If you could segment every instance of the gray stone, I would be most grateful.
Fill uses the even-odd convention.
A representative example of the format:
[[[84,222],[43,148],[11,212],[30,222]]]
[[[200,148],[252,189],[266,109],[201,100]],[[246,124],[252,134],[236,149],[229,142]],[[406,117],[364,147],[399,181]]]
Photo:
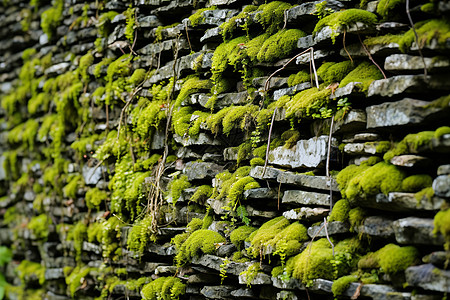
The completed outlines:
[[[335,54],[335,51],[317,50],[314,51],[314,56],[313,56],[315,61],[321,59],[325,58],[334,54]],[[311,56],[310,53],[306,53],[304,54],[299,56],[296,60],[296,64],[301,65],[309,64],[311,60]]]
[[[369,143],[349,143],[344,146],[344,151],[346,154],[353,155],[372,155],[377,153],[377,146],[380,144],[377,142],[371,142]]]
[[[291,204],[314,205],[321,205],[326,206],[330,204],[330,196],[326,194],[317,193],[313,192],[309,192],[296,190],[289,190],[285,191],[282,199],[282,203]]]
[[[412,298],[410,293],[401,292],[388,285],[378,284],[365,284],[360,287],[361,283],[351,283],[348,289],[344,292],[343,296],[351,297],[355,294],[358,289],[360,289],[360,296],[378,300],[408,300]]]
[[[281,289],[295,290],[298,289],[304,290],[305,288],[304,286],[298,279],[294,278],[290,278],[287,280],[283,280],[277,277],[272,277],[272,282],[274,287]]]
[[[287,85],[287,78],[285,77],[272,77],[268,83],[268,89],[279,88],[283,87],[283,86]],[[268,77],[258,77],[253,79],[252,84],[255,88],[264,88],[266,84]]]
[[[254,299],[257,298],[258,295],[254,293],[252,289],[248,288],[241,288],[231,292],[231,295],[236,298],[250,298]]]
[[[342,98],[346,96],[358,94],[361,95],[363,94],[361,90],[361,83],[357,82],[351,82],[344,86],[345,87],[337,88],[335,91],[330,97],[332,99],[337,99]]]
[[[224,244],[226,245],[221,245],[217,250],[217,255],[221,257],[231,257],[236,250],[237,252],[237,249],[235,245],[233,244]]]
[[[297,47],[301,49],[306,49],[311,47],[315,45],[314,39],[312,35],[307,35],[309,36],[303,37],[298,40]]]
[[[332,281],[323,279],[314,279],[312,285],[309,287],[308,287],[310,291],[322,292],[327,293],[331,293]]]
[[[450,270],[442,270],[437,268],[431,264],[423,264],[425,265],[414,266],[407,268],[405,272],[407,282],[410,286],[423,288],[423,289],[427,290],[443,292],[450,293]]]
[[[246,275],[244,274],[239,275],[238,280],[239,278],[239,284],[256,285],[270,285],[272,284],[271,277],[268,275],[264,273],[258,272],[254,278],[249,282]]]
[[[174,138],[176,142],[181,144],[185,147],[196,145],[220,145],[220,141],[217,139],[215,139],[209,135],[205,133],[200,133],[198,137],[192,137],[188,136],[182,137],[176,134],[173,135]]]
[[[200,39],[200,42],[203,43],[214,42],[218,42],[222,41],[222,33],[221,35],[222,29],[219,27],[213,27],[215,28],[207,29],[204,34]]]
[[[314,137],[308,140],[299,140],[296,145],[290,149],[287,149],[281,146],[274,149],[269,152],[269,163],[277,165],[290,167],[293,168],[306,167],[310,168],[319,166],[326,160],[328,144],[328,136],[322,136],[318,137]],[[332,137],[332,146],[337,145],[337,140]]]
[[[140,15],[137,18],[137,23],[139,28],[154,28],[163,25],[155,15],[148,15],[144,16]]]
[[[366,46],[367,50],[371,55],[384,56],[400,52],[399,51],[399,45],[396,43],[391,43],[389,44],[382,44],[370,45]],[[347,58],[349,53],[352,58],[357,57],[367,57],[367,53],[361,45],[360,43],[356,43],[358,44],[353,44],[346,46],[348,53],[342,48],[340,51],[340,55]]]
[[[434,211],[439,209],[443,202],[443,199],[434,196],[431,200],[423,199],[419,202],[417,200],[414,193],[392,192],[387,196],[383,194],[379,194],[375,196],[375,201],[373,201],[373,198],[365,199],[357,199],[358,204],[365,207],[369,207],[384,210],[398,211],[405,212],[425,210]]]
[[[236,147],[227,147],[229,148],[225,148],[223,152],[223,159],[226,161],[236,161],[238,156],[238,148]]]
[[[221,109],[233,105],[242,105],[247,104],[249,101],[247,90],[243,92],[233,93],[226,93],[218,95],[214,103],[214,109]],[[204,107],[205,107],[210,97],[205,94],[193,94],[190,98],[191,103],[193,104],[197,103]]]
[[[283,216],[288,219],[293,220],[306,220],[311,221],[320,220],[327,216],[329,212],[329,209],[321,208],[316,208],[302,207],[300,208],[291,210],[283,212]]]
[[[434,58],[426,57],[422,58],[419,56],[415,56],[404,54],[394,54],[386,57],[384,66],[384,70],[396,72],[416,70],[423,70],[424,68],[423,60],[424,60],[428,71],[435,71],[446,68],[450,66],[450,59],[443,57],[432,57]]]
[[[378,105],[370,106],[366,108],[367,116],[367,128],[374,128],[412,124],[421,124],[425,119],[442,110],[437,107],[428,107],[429,102],[407,98],[396,102],[389,102]]]
[[[284,172],[283,171],[279,169],[271,167],[266,167],[265,171],[263,166],[256,166],[251,169],[251,170],[249,175],[254,178],[264,180],[262,179],[271,180],[276,180],[280,173]]]
[[[63,270],[63,268],[46,268],[45,271],[45,280],[49,280],[64,279],[65,277]]]
[[[332,190],[338,192],[339,190],[337,183],[334,178],[329,178],[325,176],[314,176],[302,174],[298,174],[291,172],[280,172],[277,177],[277,181],[284,184],[295,185],[302,187],[311,188],[321,190],[330,191],[330,181]]]
[[[435,195],[441,197],[450,198],[450,175],[440,175],[434,180],[432,185]]]
[[[308,228],[308,235],[311,237],[326,237],[328,232],[328,236],[345,233],[349,232],[349,225],[346,223],[338,221],[334,221],[336,222],[329,222],[328,221],[327,226],[326,230],[324,225],[323,227],[323,222],[321,225],[313,226]]]
[[[369,216],[364,220],[363,224],[355,228],[358,233],[386,239],[390,239],[394,237],[394,231],[392,226],[393,222],[391,219],[381,216]]]
[[[54,65],[51,66],[45,70],[45,74],[48,75],[54,76],[55,75],[60,75],[64,73],[70,68],[71,64],[67,62],[61,62],[61,63]]]
[[[102,247],[99,245],[91,243],[84,241],[83,240],[82,249],[87,252],[92,252],[99,255],[102,254]]]
[[[192,261],[192,263],[198,265],[212,269],[218,271],[220,271],[221,267],[219,266],[224,264],[225,259],[217,256],[211,255],[207,254],[209,255],[204,255],[200,257],[195,257]],[[248,268],[248,265],[244,263],[229,262],[227,265],[227,274],[231,274],[237,276]]]
[[[285,95],[293,95],[296,93],[306,89],[311,88],[311,83],[309,82],[305,82],[293,86],[291,87],[280,89],[275,90],[273,93],[273,95],[274,101],[278,100],[281,97]]]
[[[82,171],[82,175],[84,179],[85,184],[90,185],[94,185],[98,183],[102,178],[103,172],[106,172],[106,167],[105,167],[101,165],[97,167],[89,167],[86,163],[83,167]]]
[[[254,188],[256,189],[251,189],[244,191],[244,196],[245,198],[258,199],[277,199],[278,195],[278,191],[274,189],[268,188]]]
[[[430,253],[428,257],[428,260],[424,259],[423,260],[424,262],[433,264],[435,266],[438,268],[445,269],[446,267],[446,262],[448,259],[448,253],[444,251],[437,251]]]
[[[429,158],[421,156],[415,155],[403,155],[399,156],[395,156],[389,161],[394,165],[405,167],[421,167],[429,165],[432,162]]]
[[[223,201],[215,199],[208,199],[207,202],[213,210],[215,214],[216,214],[220,215],[225,214],[226,211],[222,208],[227,205],[225,201]]]
[[[354,135],[353,141],[375,141],[379,139],[380,137],[378,134],[374,133],[359,133]]]
[[[173,40],[169,40],[158,43],[150,44],[138,50],[137,52],[142,55],[152,55],[155,53],[159,53],[165,51],[172,51],[173,47],[179,47],[179,49],[184,49],[188,47],[187,41],[184,39],[175,39]]]
[[[365,111],[358,109],[352,109],[344,116],[343,120],[336,120],[336,121],[333,128],[333,133],[339,133],[354,132],[360,130],[365,129],[366,125],[367,119]]]
[[[201,289],[200,293],[204,296],[208,298],[215,299],[227,299],[231,296],[231,292],[236,288],[232,286],[223,285],[219,286],[205,286]]]
[[[372,82],[368,89],[368,97],[377,96],[390,97],[404,93],[420,93],[425,91],[429,89],[436,90],[448,90],[450,87],[448,84],[448,79],[445,75],[437,76],[439,75],[427,76],[426,78],[422,75],[399,75],[386,79],[376,80]]]
[[[212,284],[216,282],[219,278],[219,276],[212,274],[198,273],[200,274],[195,274],[188,277],[187,283],[192,284],[204,284],[202,285],[208,284]]]
[[[441,234],[437,235],[433,234],[434,225],[433,223],[433,219],[428,219],[413,217],[407,217],[409,218],[399,219],[393,223],[393,228],[395,233],[395,237],[398,243],[402,244],[433,245],[441,246],[445,242],[443,237]]]
[[[154,271],[156,275],[163,275],[167,276],[168,275],[174,274],[176,273],[178,268],[175,266],[160,266],[156,267],[155,271]]]
[[[448,165],[443,165],[439,166],[437,171],[437,175],[449,175],[450,173],[450,164],[446,164]]]
[[[189,181],[197,179],[210,179],[214,178],[217,174],[223,171],[223,166],[218,165],[214,163],[208,162],[189,162],[185,164],[187,165],[183,171],[183,173],[187,175]]]
[[[202,13],[202,15],[204,18],[201,24],[213,25],[218,26],[230,18],[238,14],[239,11],[235,9],[216,9],[212,10],[207,10]]]
[[[277,216],[279,214],[275,211],[266,211],[258,210],[250,206],[246,206],[246,209],[249,217],[254,217],[273,218]]]
[[[218,162],[222,161],[223,157],[223,155],[211,153],[206,153],[202,156],[201,160],[206,161]]]
[[[277,293],[277,300],[298,300],[298,298],[294,292],[290,291],[279,291],[281,292]]]

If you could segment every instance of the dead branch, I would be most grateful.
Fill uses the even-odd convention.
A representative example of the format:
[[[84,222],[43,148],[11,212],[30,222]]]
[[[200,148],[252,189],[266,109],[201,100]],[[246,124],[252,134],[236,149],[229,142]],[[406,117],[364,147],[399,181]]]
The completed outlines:
[[[345,39],[346,37],[346,30],[344,30],[343,39],[343,47],[345,51],[350,59],[353,65],[353,60],[346,47]]]
[[[329,181],[330,189],[330,213],[333,207],[332,192],[331,176],[330,175],[329,169],[331,150],[332,134],[334,122],[334,115],[331,120],[330,130],[329,134],[328,145],[327,157],[326,164],[326,176]]]
[[[409,5],[409,0],[406,0],[406,11],[410,24],[415,36],[415,40],[418,48],[419,54],[423,63],[424,67],[424,76],[427,76],[427,68],[425,60],[421,50],[421,46],[420,44],[418,35],[415,29],[415,25],[410,14]]]
[[[364,50],[373,64],[379,69],[382,74],[385,80],[387,78],[384,72],[380,66],[375,62],[372,56],[368,50],[366,46],[361,39],[360,35],[358,32],[358,37],[361,44]]]

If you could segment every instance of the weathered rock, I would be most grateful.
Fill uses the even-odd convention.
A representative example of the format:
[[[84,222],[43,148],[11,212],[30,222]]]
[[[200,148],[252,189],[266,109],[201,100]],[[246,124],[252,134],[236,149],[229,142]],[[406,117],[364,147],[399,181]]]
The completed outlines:
[[[268,285],[272,284],[271,277],[268,275],[264,273],[258,272],[254,278],[249,282],[248,281],[246,275],[243,274],[238,276],[239,282],[239,284],[261,285]]]
[[[334,54],[335,52],[336,51],[317,50],[315,51],[314,52],[314,56],[313,56],[315,61],[325,58]],[[310,53],[306,53],[304,54],[299,56],[296,60],[296,64],[301,65],[309,64],[311,60],[311,56]]]
[[[209,162],[187,162],[185,168],[183,171],[187,176],[189,181],[197,179],[210,179],[214,178],[217,174],[223,171],[223,166],[221,166],[217,164]]]
[[[214,103],[214,109],[221,109],[233,105],[243,105],[249,103],[248,93],[247,91],[243,91],[245,92],[219,94],[216,99]],[[204,107],[206,107],[207,102],[211,97],[205,94],[193,94],[190,101],[194,104],[197,103]]]
[[[434,58],[426,57],[422,58],[419,56],[415,56],[404,54],[395,54],[388,56],[385,60],[384,69],[388,71],[397,72],[416,70],[424,70],[424,61],[427,68],[427,71],[431,72],[446,68],[450,66],[450,59],[443,57],[432,57]]]
[[[237,252],[237,249],[235,245],[233,244],[224,244],[226,245],[221,245],[217,250],[217,255],[221,257],[231,257],[236,250]]]
[[[449,255],[447,252],[443,251],[437,251],[430,253],[427,261],[424,257],[423,261],[427,263],[429,263],[428,262],[432,264],[436,267],[441,269],[445,269],[446,267],[446,263],[449,257]]]
[[[298,298],[294,292],[290,291],[279,291],[281,292],[277,293],[277,300],[298,300]]]
[[[436,196],[450,198],[450,175],[440,175],[434,180],[432,185],[434,192]]]
[[[258,298],[256,293],[251,289],[249,288],[241,288],[231,292],[231,295],[236,298],[250,298],[254,299]]]
[[[249,175],[254,178],[257,179],[276,180],[279,174],[283,172],[282,170],[276,168],[270,167],[266,167],[264,170],[264,167],[260,166],[256,166],[251,169],[251,170]]]
[[[175,266],[160,266],[156,267],[155,271],[154,271],[156,275],[160,275],[165,276],[169,275],[174,274],[176,273],[178,268]]]
[[[429,106],[429,102],[407,98],[404,99],[396,102],[389,102],[378,105],[370,106],[366,108],[367,114],[367,128],[374,128],[396,126],[414,124],[420,124],[429,117],[443,110],[437,107]]]
[[[393,221],[388,218],[380,216],[369,216],[364,220],[363,224],[355,228],[358,233],[362,234],[366,234],[375,237],[389,239],[394,237],[394,231],[392,227]]]
[[[328,140],[328,136],[322,136],[318,137],[315,137],[308,140],[299,140],[296,145],[290,149],[287,149],[283,147],[278,147],[269,152],[269,163],[277,165],[291,167],[291,168],[308,167],[317,167],[325,161],[327,156]],[[337,140],[332,137],[332,146],[337,145]]]
[[[283,212],[283,216],[288,219],[293,220],[306,220],[310,221],[323,220],[323,218],[327,216],[329,212],[329,209],[321,208],[316,208],[302,207],[300,208],[291,210]]]
[[[296,93],[309,88],[311,87],[311,83],[309,82],[305,82],[286,88],[278,89],[273,92],[273,97],[275,101],[279,99],[281,97],[285,95],[293,95]]]
[[[219,27],[214,27],[216,28],[212,28],[205,31],[204,35],[200,38],[200,42],[204,43],[205,42],[218,42],[222,41],[222,33],[221,35],[222,29]]]
[[[291,290],[300,289],[302,290],[306,288],[304,286],[298,279],[294,278],[290,278],[287,280],[283,280],[277,277],[272,277],[272,282],[274,287],[281,289],[286,289]]]
[[[221,268],[220,265],[224,264],[225,259],[217,256],[211,255],[204,255],[200,257],[195,257],[192,261],[192,263],[198,265],[209,268],[215,270],[219,272]],[[237,276],[248,268],[248,265],[244,263],[229,262],[227,265],[227,274],[232,274],[236,276]]]
[[[333,282],[329,280],[321,279],[315,279],[310,287],[309,288],[308,286],[309,290],[322,292],[326,293],[330,293],[331,291],[332,284]]]
[[[442,270],[437,268],[431,264],[423,264],[425,265],[414,266],[407,268],[405,272],[407,282],[410,286],[423,288],[423,289],[427,290],[445,292],[447,293],[450,292],[450,270]]]
[[[46,268],[45,271],[45,280],[49,280],[64,279],[65,277],[64,273],[63,268]]]
[[[344,146],[344,151],[346,154],[353,155],[372,155],[378,153],[377,148],[379,144],[378,142],[370,142],[368,143],[349,143]]]
[[[206,286],[201,289],[200,293],[204,296],[208,298],[215,299],[227,299],[231,296],[231,292],[236,288],[232,286],[221,285],[219,286]]]
[[[345,116],[343,120],[336,120],[336,121],[333,128],[333,133],[339,133],[354,132],[356,131],[365,129],[367,120],[366,114],[363,110],[355,109],[351,109]]]
[[[449,175],[450,173],[450,164],[446,164],[448,165],[443,165],[439,166],[437,171],[437,175]]]
[[[431,245],[435,245],[439,246],[444,244],[444,239],[442,235],[434,235],[433,232],[434,226],[433,219],[428,219],[413,217],[407,217],[409,218],[400,219],[394,222],[393,223],[393,228],[395,233],[395,237],[398,243],[403,244]]]
[[[279,214],[275,211],[266,211],[258,210],[250,206],[246,206],[246,209],[248,213],[248,216],[253,217],[253,216],[267,218],[273,218],[277,216]]]
[[[195,137],[197,138],[187,136],[185,137],[181,137],[175,134],[174,133],[174,138],[176,142],[181,144],[186,147],[196,145],[220,145],[220,141],[216,139],[214,139],[209,135],[205,133],[200,133],[198,137]]]
[[[424,91],[429,89],[440,90],[448,90],[450,87],[447,85],[448,79],[445,75],[437,76],[427,76],[426,78],[422,75],[399,75],[386,79],[376,80],[372,82],[368,89],[368,97],[375,96],[392,97],[392,96],[404,93],[420,93]]]
[[[141,28],[155,28],[163,25],[157,17],[153,15],[147,15],[145,16],[138,16],[137,21],[138,26]]]
[[[321,225],[313,226],[308,228],[308,234],[311,238],[314,237],[325,237],[328,235],[333,235],[345,233],[349,232],[349,225],[346,223],[338,221],[334,221],[336,222],[329,222],[326,227],[326,229],[324,225],[322,228],[323,222]]]
[[[215,199],[208,199],[207,202],[213,210],[215,214],[216,214],[220,215],[225,214],[226,211],[222,208],[226,206],[226,202],[224,201],[219,200]]]
[[[258,188],[254,189],[251,189],[247,190],[243,193],[245,198],[258,199],[277,199],[278,195],[278,194],[277,190],[269,188]]]
[[[441,203],[442,205],[443,200],[437,197],[433,197],[431,200],[423,199],[420,201],[417,200],[414,193],[409,193],[393,192],[388,195],[380,194],[376,195],[375,199],[371,198],[366,199],[361,198],[356,200],[358,204],[364,207],[369,207],[378,209],[382,210],[399,211],[406,212],[422,210],[428,210],[432,211],[439,210]]]
[[[410,293],[401,292],[388,285],[378,284],[365,284],[360,287],[360,283],[351,283],[348,288],[343,295],[348,297],[352,297],[359,288],[360,290],[360,295],[364,297],[368,297],[372,299],[389,300],[408,300],[412,298]]]
[[[431,160],[429,158],[421,156],[415,155],[402,155],[400,156],[396,156],[391,159],[390,162],[394,165],[405,167],[423,167],[427,166],[431,164]]]
[[[327,194],[322,194],[313,192],[309,192],[296,190],[289,190],[285,191],[282,199],[282,203],[289,204],[315,205],[321,205],[325,206],[329,205],[330,200],[330,196]]]
[[[291,172],[280,172],[277,177],[277,181],[284,184],[296,185],[300,187],[303,187],[329,191],[330,189],[330,182],[331,180],[332,191],[340,191],[335,180],[335,179],[324,176],[314,176],[302,174],[299,174]]]
[[[106,167],[102,166],[103,165],[96,167],[89,167],[86,163],[83,167],[82,171],[82,175],[84,179],[85,184],[88,185],[94,185],[98,183],[102,178],[103,174],[103,172],[106,172]]]
[[[268,89],[279,88],[285,86],[287,83],[287,78],[283,77],[272,77],[268,83]],[[268,77],[258,77],[253,79],[252,84],[255,88],[264,88],[266,84]]]
[[[188,284],[212,284],[216,282],[220,279],[218,275],[212,274],[199,273],[199,274],[190,275],[187,281]]]

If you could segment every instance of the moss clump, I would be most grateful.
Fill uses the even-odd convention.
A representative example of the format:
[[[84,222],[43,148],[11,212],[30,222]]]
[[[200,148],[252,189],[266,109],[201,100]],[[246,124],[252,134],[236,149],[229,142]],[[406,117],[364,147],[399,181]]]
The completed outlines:
[[[264,42],[259,52],[258,51],[257,59],[261,62],[270,62],[284,58],[288,56],[293,50],[297,48],[297,43],[298,39],[307,35],[302,31],[298,29],[284,29],[271,36],[266,40]]]
[[[185,284],[183,284],[179,278],[173,277],[160,277],[147,284],[142,288],[141,295],[144,300],[177,300],[180,296],[185,294],[185,288],[186,290]]]
[[[446,19],[433,19],[424,21],[415,24],[415,29],[419,38],[418,43],[422,49],[425,45],[429,45],[434,38],[440,46],[445,46],[446,41],[450,38],[450,21]],[[399,42],[400,50],[403,52],[407,52],[410,48],[413,42],[415,42],[415,36],[412,28],[402,36]]]
[[[414,134],[409,134],[392,149],[385,153],[383,157],[384,161],[389,161],[395,156],[411,153],[418,153],[418,149],[421,147],[430,146],[431,142],[435,135],[435,131],[424,131]]]
[[[334,297],[337,297],[341,295],[345,292],[352,282],[354,282],[358,281],[358,277],[354,275],[348,275],[341,277],[333,282],[332,287],[332,292]]]
[[[358,82],[362,84],[361,91],[367,91],[368,87],[374,80],[378,80],[383,78],[383,76],[379,69],[374,65],[368,62],[364,62],[359,64],[356,68],[343,78],[338,87],[343,87],[352,82]]]
[[[190,22],[192,27],[195,27],[199,25],[203,22],[205,18],[203,14],[203,12],[210,10],[214,10],[217,8],[214,6],[211,7],[199,9],[193,14],[188,17],[190,18],[188,18]]]
[[[350,209],[350,204],[347,199],[342,199],[338,201],[337,201],[333,207],[333,208],[329,216],[328,221],[331,222],[336,221],[345,222],[348,220]]]
[[[222,30],[222,36],[224,41],[226,41],[232,38],[233,36],[234,31],[238,28],[238,26],[242,27],[247,28],[251,21],[249,18],[249,14],[257,9],[258,7],[254,5],[248,5],[244,7],[243,11],[238,14],[238,15],[231,18],[228,21],[221,24],[220,27]],[[245,20],[245,24],[239,25],[241,24],[240,20]]]
[[[21,281],[23,286],[26,286],[28,282],[34,279],[38,280],[40,285],[43,285],[45,282],[45,272],[46,268],[39,263],[34,262],[26,260],[22,260],[18,267],[17,268],[18,275]]]
[[[353,232],[354,232],[356,228],[363,224],[364,221],[366,217],[366,211],[363,209],[359,207],[354,207],[356,208],[351,209],[348,214],[349,218],[348,218],[350,225],[350,231]]]
[[[431,176],[424,174],[417,174],[405,178],[402,182],[402,190],[406,192],[417,192],[425,188],[430,187],[431,187],[432,183],[433,180]]]
[[[448,126],[444,126],[439,128],[435,131],[434,136],[437,140],[438,139],[442,136],[446,134],[450,134],[450,127]]]
[[[239,275],[244,277],[247,285],[250,289],[251,285],[252,281],[253,281],[261,270],[260,265],[259,263],[253,263],[253,264],[249,266],[246,270],[240,273]]]
[[[319,89],[315,87],[300,92],[293,96],[291,100],[286,103],[286,118],[292,118],[313,117],[318,112],[320,116],[320,109],[326,107],[329,102],[329,97],[333,91],[330,89]]]
[[[380,0],[380,1],[377,6],[377,12],[383,19],[384,20],[392,20],[392,18],[397,14],[398,8],[399,10],[401,5],[402,9],[405,3],[405,0]]]
[[[79,266],[70,271],[70,275],[68,274],[64,274],[66,275],[65,280],[69,288],[70,294],[73,298],[81,285],[85,281],[85,277],[87,277],[91,271],[95,270],[94,269],[90,267],[86,266],[83,267]]]
[[[181,246],[178,252],[175,257],[175,261],[177,266],[182,266],[187,264],[191,262],[192,258],[199,255],[204,254],[214,254],[216,249],[216,244],[226,242],[225,238],[218,233],[210,230],[204,229],[200,229],[192,233]]]
[[[290,149],[291,148],[297,144],[298,140],[300,140],[300,132],[296,130],[292,129],[289,130],[284,132],[283,132],[281,136],[281,139],[285,141],[284,146],[284,148]]]
[[[68,233],[67,238],[68,241],[73,241],[74,243],[74,247],[76,254],[76,260],[79,264],[81,261],[81,255],[82,251],[83,241],[87,240],[87,227],[83,221],[78,221],[75,225],[71,227]]]
[[[168,189],[169,191],[169,195],[167,201],[170,203],[175,204],[177,201],[182,195],[182,193],[185,189],[190,187],[191,185],[188,180],[188,176],[184,175],[177,179],[174,179],[169,185]]]
[[[334,13],[321,19],[316,25],[313,32],[315,33],[318,32],[326,26],[330,26],[335,33],[332,37],[334,42],[335,37],[337,36],[336,32],[339,28],[343,27],[344,30],[350,26],[356,23],[362,23],[368,26],[374,26],[377,21],[376,15],[365,10],[359,9],[348,9],[340,11]]]
[[[383,45],[387,45],[393,43],[399,43],[399,42],[403,35],[401,34],[396,35],[392,34],[387,34],[385,35],[373,37],[370,37],[364,40],[363,42],[366,46]]]
[[[192,76],[194,77],[189,77],[184,81],[180,91],[175,101],[175,108],[178,108],[187,97],[194,93],[204,90],[206,91],[210,89],[211,87],[211,82],[208,80],[204,80],[198,78],[198,77]]]
[[[435,235],[439,233],[443,235],[445,239],[445,243],[444,247],[446,251],[450,251],[450,209],[445,209],[447,210],[442,210],[437,213],[434,218],[434,225],[433,234],[436,234]]]
[[[27,226],[32,232],[36,238],[37,239],[46,241],[48,237],[49,233],[49,228],[48,228],[51,223],[51,219],[48,218],[46,214],[41,214],[41,215],[33,217],[31,219]]]
[[[245,240],[250,236],[250,234],[254,232],[257,228],[250,226],[245,225],[237,228],[231,232],[230,237],[230,241],[236,246],[239,251],[243,249],[243,245]]]
[[[108,197],[108,193],[97,188],[92,188],[87,191],[85,196],[86,206],[90,209],[94,209],[98,210],[102,202],[106,201]]]
[[[64,7],[64,1],[60,0],[55,0],[55,1],[52,7],[42,13],[41,18],[41,27],[44,33],[47,34],[48,38],[51,39],[61,21]]]
[[[358,263],[358,268],[375,268],[380,267],[384,273],[392,274],[396,274],[403,271],[410,266],[418,262],[419,260],[419,252],[415,247],[411,246],[400,247],[400,246],[393,244],[389,244],[374,253],[370,253],[362,258]]]
[[[152,231],[152,222],[153,218],[149,214],[142,219],[135,221],[128,234],[127,241],[127,245],[129,250],[133,251],[140,256],[143,254],[145,249],[150,241],[156,241],[156,233]]]
[[[265,164],[265,160],[263,158],[257,157],[255,158],[254,158],[250,160],[250,164],[252,167],[255,166],[263,166]]]
[[[317,73],[324,82],[325,84],[329,84],[342,81],[355,67],[352,61],[344,61],[343,62],[335,63],[331,62],[322,64],[317,70]]]
[[[213,189],[211,186],[207,185],[203,185],[199,187],[198,188],[195,192],[189,200],[197,203],[204,203],[208,198],[212,196],[213,190]]]
[[[307,72],[302,70],[295,74],[291,74],[288,78],[288,79],[287,83],[289,87],[291,87],[301,83],[309,81],[311,78],[310,74]]]

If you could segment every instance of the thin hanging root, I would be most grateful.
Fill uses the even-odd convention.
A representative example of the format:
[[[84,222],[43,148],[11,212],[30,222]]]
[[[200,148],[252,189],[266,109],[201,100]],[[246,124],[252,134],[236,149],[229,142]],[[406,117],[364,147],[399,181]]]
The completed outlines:
[[[331,244],[332,248],[332,253],[334,257],[335,254],[334,245],[330,239],[327,228],[327,221],[325,217],[324,220],[324,228],[326,236],[327,239],[330,244]]]
[[[355,300],[360,296],[360,293],[363,286],[363,284],[361,281],[359,285],[356,289],[354,293],[350,299]]]
[[[424,76],[427,76],[427,68],[425,60],[421,50],[421,47],[419,41],[418,35],[415,29],[415,25],[410,14],[409,5],[409,0],[406,0],[406,11],[410,24],[415,36],[415,41],[417,45],[420,57],[421,57],[424,67]]]
[[[332,187],[331,178],[329,170],[330,159],[331,153],[331,148],[332,134],[334,123],[334,115],[331,120],[330,130],[328,142],[327,158],[326,163],[326,176],[330,186],[330,213],[333,207],[332,192]]]
[[[353,64],[353,60],[346,47],[345,39],[346,37],[346,30],[344,30],[343,39],[343,47],[349,58],[352,64]]]
[[[310,55],[310,60],[312,63],[312,67],[314,72],[316,85],[317,89],[319,89],[318,77],[317,74],[314,61],[314,50],[312,46],[304,51],[298,54],[293,57],[280,68],[278,69],[269,76],[265,82],[264,87],[264,98],[270,86],[270,79],[276,74],[284,69],[289,64],[295,59],[301,55],[306,54],[309,50],[311,57]],[[274,119],[277,110],[276,106],[275,108],[272,117],[269,133],[267,145],[265,162],[262,177],[264,176],[267,166],[268,162],[268,158],[270,149],[271,135],[273,127]]]
[[[186,35],[188,41],[189,47],[191,52],[193,52],[193,51],[190,40],[188,32],[187,24],[188,23],[184,24]]]
[[[358,37],[361,44],[364,50],[368,56],[369,58],[375,66],[379,69],[382,74],[384,78],[384,79],[388,79],[387,78],[384,72],[380,66],[375,62],[372,56],[368,50],[366,46],[361,39],[361,38],[358,32]]]

